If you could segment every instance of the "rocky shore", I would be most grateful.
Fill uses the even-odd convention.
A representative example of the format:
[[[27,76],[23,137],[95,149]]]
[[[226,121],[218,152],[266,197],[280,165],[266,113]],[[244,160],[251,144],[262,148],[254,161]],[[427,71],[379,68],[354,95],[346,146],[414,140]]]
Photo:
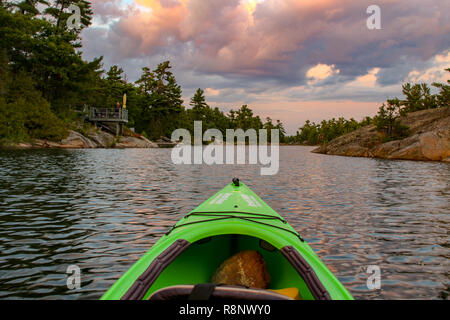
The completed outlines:
[[[450,107],[445,107],[441,108],[426,110],[411,113],[401,119],[401,123],[409,127],[410,132],[409,136],[401,140],[397,140],[384,143],[382,142],[383,136],[374,125],[369,125],[350,133],[337,138],[313,150],[312,152],[331,155],[393,159],[436,161],[450,162]]]
[[[81,133],[77,131],[70,130],[68,136],[64,139],[58,142],[54,142],[45,140],[36,140],[30,143],[19,143],[8,147],[21,149],[34,148],[43,148],[66,149],[100,148],[158,148],[158,144],[149,140],[142,136],[138,135],[132,135],[117,137],[107,132],[96,129],[89,129],[88,131]]]

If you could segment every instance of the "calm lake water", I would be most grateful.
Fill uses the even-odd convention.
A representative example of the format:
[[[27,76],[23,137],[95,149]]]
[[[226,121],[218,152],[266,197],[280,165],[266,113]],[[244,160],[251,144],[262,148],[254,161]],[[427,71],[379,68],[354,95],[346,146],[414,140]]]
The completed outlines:
[[[170,149],[102,150],[18,150],[0,151],[0,299],[30,298],[49,299],[97,299],[179,219],[237,176],[278,212],[288,220],[357,299],[448,299],[450,288],[450,164],[425,162],[396,161],[341,157],[312,154],[309,147],[280,147],[280,172],[274,176],[259,176],[259,166],[240,165],[214,166],[199,165],[177,166],[170,163]],[[66,271],[69,265],[78,265],[81,269],[81,289],[69,290],[66,285],[67,277]],[[372,291],[366,287],[368,265],[378,265],[381,270],[381,289]]]

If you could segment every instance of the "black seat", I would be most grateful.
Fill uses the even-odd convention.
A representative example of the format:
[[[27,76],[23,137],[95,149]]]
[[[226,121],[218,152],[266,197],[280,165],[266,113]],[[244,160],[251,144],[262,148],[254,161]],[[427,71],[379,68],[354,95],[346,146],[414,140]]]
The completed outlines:
[[[219,285],[211,284],[201,284],[199,285],[179,285],[167,287],[156,291],[149,298],[149,300],[209,300],[213,301],[222,300],[292,300],[292,299],[284,295],[264,289],[248,288],[240,286]]]

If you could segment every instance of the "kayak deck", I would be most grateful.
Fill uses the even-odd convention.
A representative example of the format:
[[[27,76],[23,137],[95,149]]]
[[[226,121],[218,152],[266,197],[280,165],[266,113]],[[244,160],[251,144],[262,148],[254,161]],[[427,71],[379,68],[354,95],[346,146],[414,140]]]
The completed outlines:
[[[242,183],[228,185],[183,218],[170,230],[131,268],[106,292],[102,299],[147,299],[159,289],[177,285],[193,285],[210,282],[211,277],[222,262],[236,253],[247,250],[255,250],[262,254],[271,278],[269,289],[281,289],[294,287],[298,289],[302,299],[353,299],[349,293],[328,269],[298,233],[288,223],[246,186]]]
[[[148,298],[152,292],[163,288],[180,284],[191,284],[208,283],[218,266],[224,261],[236,253],[247,250],[256,250],[262,254],[271,278],[271,284],[269,289],[282,289],[292,287],[298,288],[303,299],[314,299],[306,284],[289,262],[282,255],[279,250],[273,249],[273,251],[261,248],[259,239],[253,237],[241,235],[222,235],[220,236],[212,237],[204,241],[194,243],[172,262],[161,274],[152,286],[152,290],[145,295],[144,299]],[[205,261],[207,256],[207,263],[199,263],[199,261]]]

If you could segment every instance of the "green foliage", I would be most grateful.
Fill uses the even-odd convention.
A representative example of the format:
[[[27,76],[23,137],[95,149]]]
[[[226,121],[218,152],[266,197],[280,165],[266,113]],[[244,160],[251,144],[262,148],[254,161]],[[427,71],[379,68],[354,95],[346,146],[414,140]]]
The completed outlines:
[[[56,1],[54,7],[50,5],[43,11],[51,15],[54,19],[45,19],[34,14],[27,14],[32,9],[20,10],[12,10],[13,4],[8,9],[0,6],[0,49],[5,49],[10,61],[11,70],[15,73],[22,70],[30,75],[36,84],[36,88],[41,92],[43,97],[51,104],[53,110],[57,113],[69,107],[74,107],[82,105],[80,97],[91,95],[101,66],[101,58],[90,62],[84,61],[77,49],[81,47],[79,36],[79,30],[68,30],[65,22],[61,23],[63,16],[69,16],[73,14],[66,9],[73,3],[81,6],[82,16],[85,15],[84,23],[89,23],[89,18],[92,12],[86,8],[91,4],[85,1]],[[41,6],[45,5],[46,1],[23,1],[19,5],[35,5],[39,2]],[[55,11],[51,13],[47,10]]]
[[[310,145],[316,145],[326,143],[342,135],[353,131],[364,126],[372,123],[372,119],[368,117],[359,122],[352,118],[349,120],[342,118],[337,119],[325,120],[318,124],[307,120],[303,127],[301,127],[295,136],[285,138],[287,143],[298,143]]]
[[[49,15],[53,17],[54,24],[56,28],[59,33],[67,31],[67,22],[74,12],[70,12],[69,8],[73,5],[77,6],[80,10],[80,22],[81,24],[79,29],[73,30],[78,34],[83,28],[88,27],[91,23],[93,12],[91,9],[91,4],[89,1],[81,0],[53,0],[52,5],[48,5],[44,12]]]
[[[9,73],[1,75],[6,77],[8,85],[0,100],[0,144],[9,141],[27,141],[33,139],[46,139],[56,141],[63,139],[68,134],[62,121],[55,116],[51,111],[48,103],[34,87],[32,79],[25,72],[20,72],[12,77]]]
[[[258,130],[263,128],[262,120],[258,116],[254,116],[252,111],[247,105],[243,105],[238,111],[230,110],[229,116],[230,122],[230,128],[235,129],[239,128],[244,130],[253,129]]]
[[[123,94],[127,91],[126,83],[123,78],[123,69],[115,65],[111,67],[107,73],[106,72],[106,77],[103,82],[104,96],[102,100],[104,107],[114,108],[117,102],[122,103],[123,98]]]
[[[439,89],[440,91],[436,98],[436,100],[438,107],[450,107],[450,80],[447,80],[447,84],[437,83],[433,83],[433,86]],[[450,68],[449,68],[445,70],[449,72],[450,72]]]
[[[135,125],[138,132],[146,131],[149,135],[151,139],[156,139],[162,136],[170,136],[173,131],[180,126],[181,113],[184,112],[181,87],[177,84],[174,75],[170,70],[171,68],[169,60],[158,65],[156,69],[152,71],[146,67],[142,69],[143,73],[138,81],[136,81],[142,95],[141,99],[142,108],[140,111],[139,118],[134,120]]]
[[[401,124],[399,118],[405,114],[405,109],[401,109],[401,103],[397,98],[392,100],[388,100],[387,103],[381,106],[377,115],[374,119],[374,123],[379,131],[383,132],[385,135],[383,142],[405,138],[408,134],[408,127]]]
[[[409,130],[407,126],[401,124],[400,118],[408,113],[413,112],[441,107],[448,107],[450,104],[450,86],[439,83],[433,83],[433,86],[441,90],[438,94],[432,94],[429,86],[423,83],[412,85],[410,83],[406,83],[403,87],[404,101],[396,98],[387,101],[387,104],[383,104],[380,108],[374,122],[380,132],[386,134],[382,141],[390,141],[404,138],[409,135]],[[449,79],[446,83],[450,83]],[[450,69],[445,70],[450,71]]]
[[[182,116],[181,122],[184,123],[184,127],[188,128],[193,135],[193,127],[194,121],[202,121],[203,132],[210,128],[215,128],[221,131],[224,136],[226,132],[226,129],[230,128],[230,122],[226,115],[217,108],[213,108],[208,105],[205,98],[203,90],[199,88],[191,99],[190,103],[191,109],[187,109],[183,118]]]
[[[276,124],[274,125],[271,118],[270,117],[266,117],[266,121],[263,125],[263,128],[267,130],[268,130],[268,142],[271,142],[271,139],[270,130],[277,129],[279,130],[279,135],[280,143],[282,143],[286,142],[286,132],[284,126],[281,122],[280,120],[276,120]]]
[[[24,14],[30,15],[34,16],[40,13],[36,6],[39,4],[48,5],[48,2],[43,0],[24,0],[20,2],[12,5],[16,7],[17,7],[23,15]]]
[[[198,113],[201,116],[203,112],[202,111],[206,108],[208,107],[204,96],[204,92],[203,90],[199,88],[191,99],[190,104],[194,113]]]
[[[412,86],[410,83],[406,83],[403,87],[402,91],[406,98],[405,100],[399,101],[399,105],[404,106],[404,111],[405,113],[418,111],[422,110],[431,109],[438,107],[437,101],[437,96],[431,94],[431,91],[427,84],[424,83],[420,84],[416,84]]]

